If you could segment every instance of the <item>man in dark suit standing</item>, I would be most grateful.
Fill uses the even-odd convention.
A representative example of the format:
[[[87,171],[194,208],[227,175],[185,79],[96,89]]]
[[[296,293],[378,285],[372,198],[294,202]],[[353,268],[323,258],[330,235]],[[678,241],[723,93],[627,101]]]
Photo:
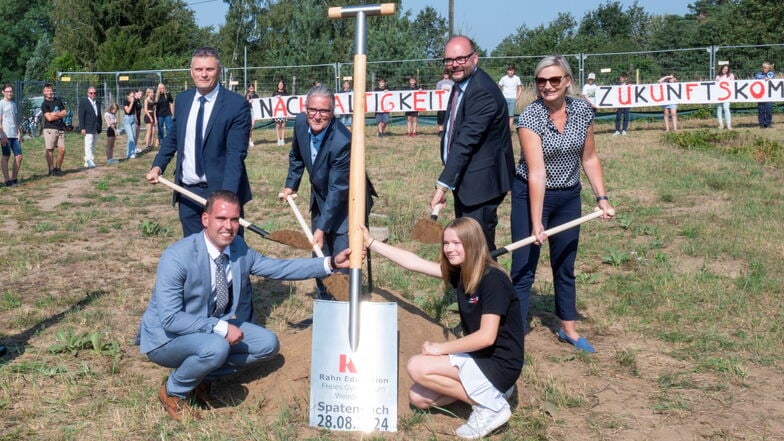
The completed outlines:
[[[177,155],[174,182],[205,198],[215,190],[228,190],[237,194],[243,207],[252,197],[244,161],[247,155],[248,141],[250,134],[250,108],[248,102],[240,95],[220,86],[219,81],[221,66],[217,50],[206,47],[196,49],[192,56],[190,73],[196,87],[177,95],[173,126],[160,148],[146,177],[150,183],[155,184],[176,152]],[[204,208],[199,204],[175,193],[173,200],[179,202],[179,214],[184,236],[200,232],[202,228],[201,218]]]
[[[178,421],[188,417],[198,418],[185,399],[192,394],[205,405],[210,406],[212,383],[220,378],[269,359],[278,353],[279,343],[275,334],[255,323],[250,274],[272,279],[297,280],[326,276],[338,267],[348,268],[350,250],[344,250],[335,257],[307,259],[276,259],[264,256],[249,248],[242,237],[237,236],[240,216],[240,201],[232,192],[218,190],[209,197],[202,218],[203,232],[180,240],[165,250],[159,261],[154,290],[140,324],[138,342],[141,352],[156,364],[174,369],[158,393],[158,397],[170,417]]]
[[[102,117],[100,104],[97,100],[95,87],[89,86],[87,90],[87,97],[80,100],[78,114],[79,122],[81,129],[81,133],[84,137],[84,168],[93,168],[96,166],[94,160],[94,154],[98,136],[102,130]]]
[[[478,221],[482,227],[490,250],[495,250],[495,229],[498,222],[497,209],[510,189],[514,170],[514,160],[506,101],[493,79],[478,66],[478,56],[475,44],[465,36],[455,36],[448,41],[445,48],[444,65],[451,78],[455,83],[448,103],[445,129],[441,141],[441,158],[444,164],[444,168],[436,183],[436,190],[431,202],[433,208],[446,202],[447,190],[453,190],[456,217],[471,217]]]
[[[320,246],[325,255],[348,248],[348,198],[351,140],[351,134],[342,122],[334,118],[334,93],[324,85],[318,85],[310,89],[306,99],[306,110],[298,115],[295,120],[292,146],[289,156],[289,171],[283,188],[278,195],[279,199],[285,201],[287,196],[297,194],[305,169],[307,169],[311,185],[310,208],[314,243]],[[326,291],[321,281],[317,279],[319,298],[326,299],[332,298]]]

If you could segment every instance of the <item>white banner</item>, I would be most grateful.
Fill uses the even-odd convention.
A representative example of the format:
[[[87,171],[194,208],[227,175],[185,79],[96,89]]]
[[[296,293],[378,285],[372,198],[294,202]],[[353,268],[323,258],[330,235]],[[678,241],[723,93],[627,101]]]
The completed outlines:
[[[395,113],[414,111],[420,112],[445,110],[449,96],[446,90],[405,90],[401,91],[365,92],[366,113],[374,113],[378,112]],[[292,118],[305,110],[305,103],[306,95],[297,95],[295,96],[278,96],[261,98],[252,100],[253,120],[261,120],[284,117]],[[335,97],[335,114],[339,115],[354,112],[354,93],[337,93]]]
[[[784,79],[774,79],[772,80],[744,80],[716,82],[712,81],[704,81],[611,86],[599,86],[596,92],[596,106],[600,108],[636,107],[660,106],[670,104],[712,104],[726,102],[765,102],[784,101]]]
[[[313,317],[309,426],[338,431],[393,432],[397,430],[398,351],[397,318],[397,304],[381,302],[360,302],[360,336],[357,351],[352,353],[348,335],[349,304],[345,302],[314,300]]]

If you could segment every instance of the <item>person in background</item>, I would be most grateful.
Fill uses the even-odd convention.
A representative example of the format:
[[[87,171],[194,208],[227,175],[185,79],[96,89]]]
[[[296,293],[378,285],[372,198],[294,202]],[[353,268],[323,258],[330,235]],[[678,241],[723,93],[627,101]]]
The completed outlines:
[[[375,112],[375,121],[377,125],[377,136],[380,138],[386,136],[386,128],[389,122],[389,112]],[[386,80],[383,76],[378,81],[378,86],[373,90],[376,92],[383,92],[388,91]]]
[[[89,86],[87,89],[87,97],[81,99],[78,110],[79,124],[81,129],[81,133],[84,137],[84,168],[92,168],[96,167],[94,160],[94,154],[98,136],[102,130],[102,119],[100,102],[97,101],[97,95],[95,87]]]
[[[248,143],[249,148],[254,146],[252,131],[255,125],[255,120],[253,120],[252,101],[259,98],[258,94],[256,93],[256,89],[254,83],[248,83],[246,91],[245,98],[251,106],[251,128],[250,132],[249,145]]]
[[[456,294],[463,337],[451,341],[439,342],[424,341],[421,352],[408,360],[406,369],[414,384],[409,389],[409,399],[414,406],[420,409],[445,406],[459,400],[472,405],[472,411],[467,421],[455,430],[457,436],[464,439],[477,439],[487,435],[507,422],[511,416],[510,400],[524,363],[524,339],[519,300],[515,294],[509,277],[500,265],[490,257],[482,228],[474,219],[463,217],[451,221],[444,230],[441,251],[438,262],[426,260],[408,251],[376,240],[364,229],[364,243],[367,250],[376,252],[403,268],[442,280],[445,288],[455,290]]]
[[[613,136],[622,135],[626,135],[629,124],[630,118],[630,109],[627,107],[621,107],[616,109],[615,126],[615,131]],[[627,75],[625,72],[621,72],[617,81],[614,85],[621,86],[627,85]]]
[[[2,158],[0,161],[5,187],[12,187],[18,185],[18,176],[23,157],[21,142],[22,137],[19,131],[19,118],[16,105],[13,99],[14,92],[12,84],[3,84],[3,97],[0,101],[0,144],[2,147]],[[10,175],[8,165],[12,152],[14,157]]]
[[[582,92],[582,96],[592,107],[595,115],[596,111],[596,105],[595,101],[596,93],[598,86],[595,82],[596,74],[592,72],[587,75],[586,84],[583,85]]]
[[[173,106],[174,100],[164,84],[160,83],[157,87],[155,97],[155,119],[157,123],[157,129],[158,145],[162,145],[164,139],[168,134],[171,131],[172,125]]]
[[[127,95],[123,105],[124,116],[123,121],[124,130],[127,137],[126,159],[135,159],[138,149],[136,143],[137,125],[135,113],[136,105],[136,95],[134,90],[130,90]]]
[[[275,126],[275,130],[277,141],[277,145],[285,145],[285,134],[287,122],[287,118],[288,117],[284,116],[274,118]],[[288,94],[286,83],[281,77],[276,84],[275,92],[273,92],[273,96],[287,96]]]
[[[143,149],[139,148],[139,137],[141,124],[142,120],[141,117],[143,106],[143,101],[142,92],[139,88],[134,91],[135,102],[134,100],[134,114],[136,121],[135,131],[136,130],[135,136],[136,146],[135,153],[138,155],[143,153]]]
[[[730,108],[730,101],[725,101],[717,105],[717,120],[719,129],[723,129],[726,122],[726,127],[728,130],[732,130],[732,118]],[[731,83],[735,81],[735,77],[731,70],[729,64],[723,64],[719,69],[718,74],[715,79],[715,83],[729,82]]]
[[[449,98],[454,82],[450,78],[449,72],[446,69],[442,74],[442,79],[436,83],[436,90],[443,90],[444,92],[443,97]],[[439,133],[439,138],[443,136],[444,129],[445,119],[447,112],[446,110],[441,110],[437,112],[437,122]]]
[[[760,128],[770,128],[772,125],[773,102],[759,102],[757,106],[758,108],[758,123]],[[769,81],[775,78],[771,63],[767,62],[762,63],[761,70],[754,75],[754,80],[760,80]]]
[[[145,140],[146,146],[150,147],[154,146],[155,141],[157,137],[155,132],[157,127],[156,112],[156,104],[154,96],[154,91],[150,88],[146,88],[145,95],[143,102],[143,108],[144,114],[143,119],[146,129]]]
[[[106,161],[107,165],[116,164],[120,162],[114,158],[113,154],[117,133],[117,119],[116,114],[119,108],[116,103],[111,103],[104,115],[104,120],[107,127],[106,134],[107,138],[106,151]]]
[[[407,129],[406,136],[415,137],[417,136],[418,111],[405,111]],[[412,75],[408,80],[407,90],[423,90],[418,85],[416,77]]]
[[[50,176],[63,176],[62,166],[64,161],[65,149],[65,123],[64,118],[69,114],[62,100],[54,95],[54,86],[49,83],[44,85],[42,92],[44,99],[41,105],[43,120],[43,130],[46,153],[46,159]],[[57,156],[55,160],[54,156],[54,151],[57,147]]]
[[[573,73],[568,63],[562,56],[548,56],[540,61],[535,70],[535,83],[540,96],[521,113],[518,123],[518,135],[522,151],[512,192],[511,230],[513,242],[536,235],[536,244],[513,251],[511,274],[513,284],[521,305],[522,318],[526,324],[531,291],[534,282],[542,244],[548,240],[555,298],[555,312],[561,323],[557,335],[558,339],[586,352],[595,352],[593,346],[575,330],[577,316],[575,272],[574,267],[579,241],[579,226],[548,238],[545,230],[581,217],[581,193],[580,172],[581,164],[605,219],[615,216],[606,193],[602,168],[596,151],[592,108],[585,100],[572,98]]]
[[[506,100],[509,114],[509,120],[510,128],[514,127],[514,118],[517,103],[520,99],[523,89],[521,80],[515,73],[517,68],[512,64],[507,65],[507,74],[502,77],[499,81],[498,84]]]
[[[352,128],[353,119],[352,114],[349,112],[347,107],[347,112],[342,114],[339,119],[350,132]],[[344,80],[342,84],[342,93],[349,94],[352,92],[352,85],[350,80]]]
[[[670,131],[670,119],[672,124],[672,130],[676,132],[678,128],[677,111],[677,104],[673,103],[674,104],[667,104],[663,106],[663,116],[665,129],[666,133]],[[677,82],[677,78],[672,73],[659,79],[657,83],[665,83],[663,82],[673,83]]]

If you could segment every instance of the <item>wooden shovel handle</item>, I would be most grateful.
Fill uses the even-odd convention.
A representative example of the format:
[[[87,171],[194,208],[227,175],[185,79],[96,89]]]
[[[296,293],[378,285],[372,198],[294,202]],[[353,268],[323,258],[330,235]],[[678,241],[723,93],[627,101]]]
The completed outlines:
[[[204,206],[206,206],[206,199],[190,191],[183,187],[176,184],[161,176],[158,176],[157,180],[161,183],[175,191]],[[243,218],[239,218],[240,225],[260,235],[265,238],[269,238],[269,233],[266,231],[251,223]]]
[[[596,218],[602,216],[603,211],[598,209],[597,210],[589,214],[565,223],[547,230],[544,232],[548,237],[579,225],[585,222]],[[529,245],[536,243],[537,237],[533,235],[501,248],[496,249],[490,253],[492,257],[496,257]]]
[[[319,245],[314,243],[314,238],[311,231],[297,206],[292,195],[287,195],[286,199],[295,215],[305,235],[308,239],[311,244],[315,253],[317,257],[325,257]]]

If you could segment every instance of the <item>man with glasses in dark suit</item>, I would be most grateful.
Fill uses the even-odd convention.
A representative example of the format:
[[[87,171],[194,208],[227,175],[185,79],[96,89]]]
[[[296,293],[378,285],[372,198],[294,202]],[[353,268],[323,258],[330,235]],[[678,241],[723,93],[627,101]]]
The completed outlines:
[[[436,182],[436,190],[431,202],[431,208],[445,204],[447,191],[452,190],[456,217],[470,217],[478,221],[482,228],[490,251],[495,249],[495,230],[498,222],[497,209],[511,188],[512,177],[514,172],[514,161],[506,100],[493,79],[478,66],[479,57],[474,42],[463,36],[454,36],[446,43],[443,62],[454,84],[447,106],[446,125],[441,140],[441,158],[445,167]]]

